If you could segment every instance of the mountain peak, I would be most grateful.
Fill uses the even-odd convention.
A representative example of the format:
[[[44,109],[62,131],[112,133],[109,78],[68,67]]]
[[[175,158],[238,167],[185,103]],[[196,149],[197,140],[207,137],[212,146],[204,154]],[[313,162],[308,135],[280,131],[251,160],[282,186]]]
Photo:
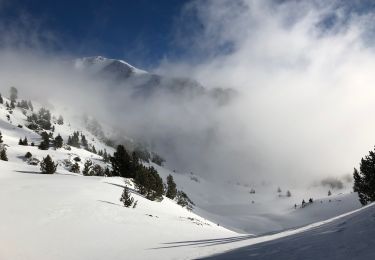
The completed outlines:
[[[100,56],[94,56],[79,58],[74,61],[75,68],[82,70],[86,70],[95,73],[113,68],[115,67],[117,71],[125,71],[129,74],[140,74],[149,73],[145,71],[137,68],[123,60],[107,58],[99,55]]]

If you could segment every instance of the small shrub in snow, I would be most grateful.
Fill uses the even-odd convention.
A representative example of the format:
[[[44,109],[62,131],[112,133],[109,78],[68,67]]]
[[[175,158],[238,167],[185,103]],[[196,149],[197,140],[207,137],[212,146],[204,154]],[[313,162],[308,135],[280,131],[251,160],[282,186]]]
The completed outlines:
[[[39,164],[40,162],[41,161],[36,158],[29,158],[27,161],[28,164],[30,165],[34,165],[35,166]]]
[[[134,198],[131,197],[129,190],[127,186],[126,185],[123,191],[122,195],[120,199],[121,203],[122,201],[124,205],[126,207],[131,207],[134,201]]]
[[[81,161],[81,158],[77,156],[73,158],[74,161],[79,162]]]
[[[28,145],[28,141],[26,137],[22,140],[20,137],[19,142],[18,144],[21,145],[27,146]]]
[[[80,167],[77,162],[73,164],[72,165],[70,169],[70,172],[77,173],[81,172],[80,171]]]
[[[5,147],[3,147],[0,152],[0,160],[7,161],[8,161],[8,160]]]
[[[28,151],[25,155],[26,160],[27,159],[30,159],[32,156],[33,155],[29,152]]]

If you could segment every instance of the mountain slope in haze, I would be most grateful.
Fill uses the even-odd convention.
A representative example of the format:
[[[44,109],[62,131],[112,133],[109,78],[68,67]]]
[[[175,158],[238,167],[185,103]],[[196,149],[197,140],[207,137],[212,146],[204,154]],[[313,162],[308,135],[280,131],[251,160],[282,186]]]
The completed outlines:
[[[162,250],[152,249],[170,241],[200,239],[234,236],[238,234],[220,226],[180,206],[176,202],[164,197],[161,202],[148,200],[136,191],[133,180],[119,177],[83,176],[82,171],[85,161],[89,160],[104,167],[108,164],[97,154],[83,149],[65,145],[57,150],[51,146],[48,150],[38,150],[38,144],[43,140],[38,133],[28,128],[27,116],[31,114],[30,110],[18,107],[11,109],[4,104],[11,101],[4,97],[4,103],[0,105],[0,128],[2,139],[1,149],[5,146],[8,161],[0,161],[0,213],[1,217],[0,230],[0,259],[28,259],[32,260],[54,259],[120,259],[124,258],[139,259],[175,259],[182,255],[187,258],[190,254],[188,249]],[[51,110],[54,131],[46,131],[55,135],[60,134],[66,143],[68,136],[77,131],[81,134],[85,135],[90,145],[95,145],[98,149],[104,149],[111,154],[115,152],[113,148],[105,144],[85,129],[84,124],[65,116],[63,124],[58,124],[53,120],[61,114],[57,110]],[[31,152],[33,161],[40,161],[49,154],[57,165],[57,173],[50,175],[40,173],[40,165],[31,165],[25,156],[26,152]],[[131,195],[137,203],[136,208],[125,208],[119,200],[125,186],[129,187]],[[70,173],[68,163],[76,162],[80,167],[80,173]],[[19,139],[28,139],[28,145],[19,145]],[[41,106],[33,101],[34,111],[38,111]]]
[[[134,91],[134,96],[139,97],[148,97],[158,93],[170,94],[186,98],[192,98],[206,96],[217,102],[218,104],[223,105],[227,104],[235,95],[235,91],[231,89],[216,88],[212,89],[207,89],[198,82],[187,77],[185,78],[179,78],[164,76],[148,72],[137,68],[122,60],[111,59],[100,56],[96,56],[92,57],[87,57],[76,59],[74,62],[74,67],[79,70],[100,79],[104,79],[111,83],[111,85],[129,87]]]

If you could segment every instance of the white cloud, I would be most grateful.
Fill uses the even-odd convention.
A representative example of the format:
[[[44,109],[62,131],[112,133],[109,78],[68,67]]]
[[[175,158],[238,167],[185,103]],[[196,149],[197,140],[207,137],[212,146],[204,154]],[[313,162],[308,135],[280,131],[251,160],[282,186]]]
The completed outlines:
[[[197,64],[192,65],[183,61],[163,61],[160,71],[168,72],[172,71],[176,75],[192,75],[207,86],[219,86],[232,87],[241,93],[239,98],[221,119],[219,126],[222,140],[219,146],[223,147],[221,156],[228,158],[232,150],[237,150],[236,156],[229,157],[226,171],[251,179],[261,175],[265,177],[301,181],[329,175],[339,175],[351,172],[353,167],[357,165],[360,159],[375,143],[375,120],[373,116],[375,95],[375,58],[373,48],[368,44],[372,34],[374,17],[373,12],[355,13],[341,2],[313,1],[286,1],[282,4],[278,4],[274,1],[232,1],[220,0],[218,1],[197,1],[189,4],[188,12],[194,13],[204,29],[194,37],[191,53],[214,49],[227,42],[233,46],[233,52],[213,55]]]

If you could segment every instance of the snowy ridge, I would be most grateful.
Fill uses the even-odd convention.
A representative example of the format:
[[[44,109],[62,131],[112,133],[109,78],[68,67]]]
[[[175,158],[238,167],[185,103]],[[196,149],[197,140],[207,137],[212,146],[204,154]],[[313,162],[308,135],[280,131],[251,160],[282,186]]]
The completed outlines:
[[[135,75],[145,74],[149,72],[147,72],[143,70],[137,68],[122,60],[112,59],[107,58],[100,56],[94,56],[90,57],[86,57],[77,59],[74,62],[74,66],[76,69],[83,70],[87,70],[91,72],[92,73],[97,73],[101,71],[111,64],[116,63],[121,63],[124,67],[128,69]]]

